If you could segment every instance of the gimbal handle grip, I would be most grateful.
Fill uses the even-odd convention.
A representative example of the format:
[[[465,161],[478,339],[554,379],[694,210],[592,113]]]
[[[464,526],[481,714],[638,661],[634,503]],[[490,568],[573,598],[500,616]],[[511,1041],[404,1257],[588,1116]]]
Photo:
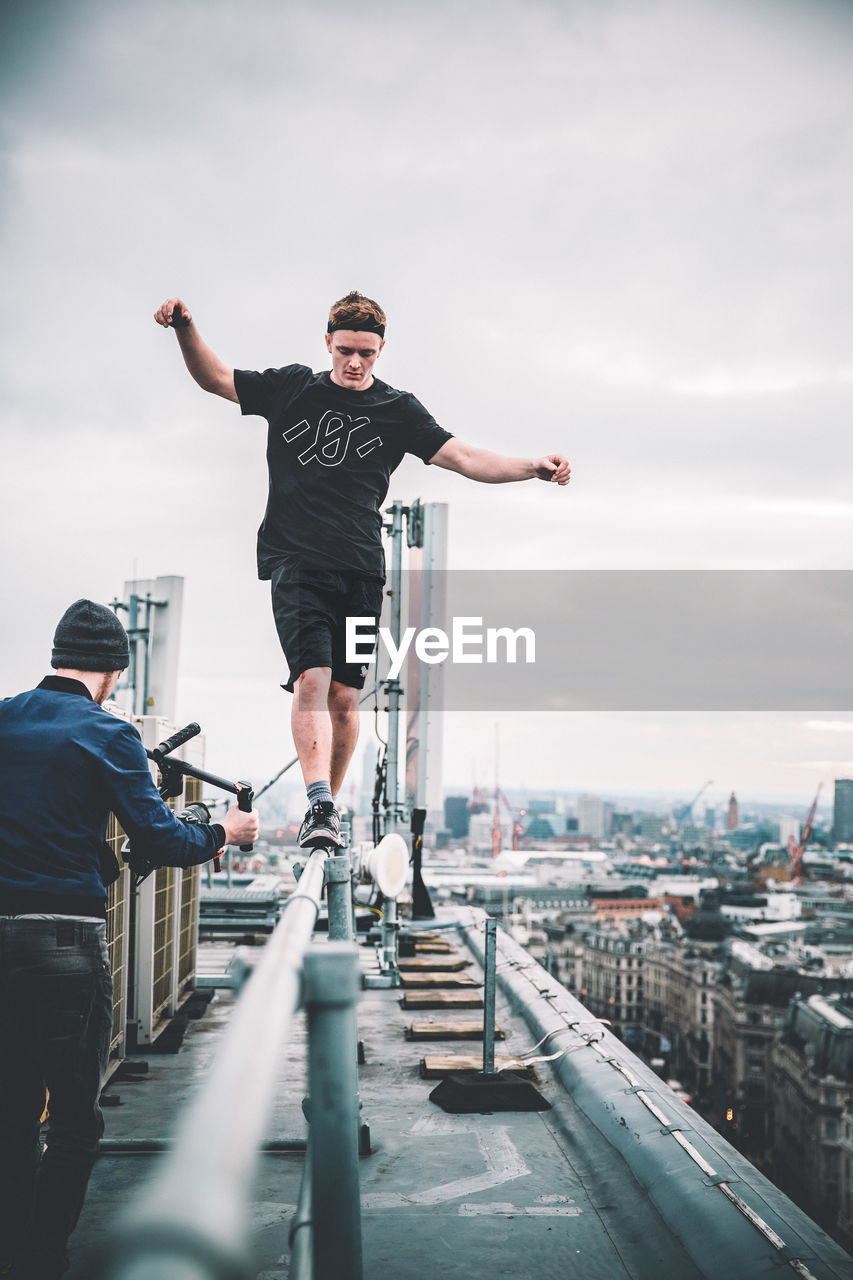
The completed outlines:
[[[197,722],[191,722],[158,745],[152,752],[155,760],[159,757],[166,756],[191,739],[198,735],[202,730]]]
[[[254,792],[252,786],[248,782],[238,781],[237,785],[240,787],[237,798],[238,808],[244,812],[251,812],[253,805]],[[252,851],[253,844],[239,846],[241,852],[247,853]]]

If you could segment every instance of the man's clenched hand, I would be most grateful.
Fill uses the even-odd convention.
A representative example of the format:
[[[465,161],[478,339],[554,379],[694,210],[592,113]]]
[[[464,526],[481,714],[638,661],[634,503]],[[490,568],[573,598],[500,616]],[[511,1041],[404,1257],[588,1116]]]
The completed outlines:
[[[256,808],[248,812],[241,811],[235,803],[230,807],[222,821],[226,836],[226,843],[234,845],[251,844],[257,840],[259,829],[259,816]]]
[[[164,327],[185,327],[190,324],[192,317],[191,313],[185,303],[180,298],[173,298],[165,301],[154,314],[155,321]]]
[[[540,459],[534,462],[534,467],[537,478],[550,482],[554,482],[560,485],[565,485],[569,483],[571,475],[571,469],[566,458],[558,454],[553,454]]]

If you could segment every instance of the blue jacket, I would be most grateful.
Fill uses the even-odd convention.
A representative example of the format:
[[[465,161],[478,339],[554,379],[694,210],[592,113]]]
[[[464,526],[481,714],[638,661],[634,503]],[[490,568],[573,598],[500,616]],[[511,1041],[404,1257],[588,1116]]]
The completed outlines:
[[[114,813],[137,850],[158,864],[187,867],[209,860],[223,843],[222,825],[188,825],[178,820],[156,791],[138,730],[96,704],[84,684],[64,677],[49,676],[35,689],[0,702],[0,915],[32,912],[103,915],[106,892],[98,867],[110,811]]]

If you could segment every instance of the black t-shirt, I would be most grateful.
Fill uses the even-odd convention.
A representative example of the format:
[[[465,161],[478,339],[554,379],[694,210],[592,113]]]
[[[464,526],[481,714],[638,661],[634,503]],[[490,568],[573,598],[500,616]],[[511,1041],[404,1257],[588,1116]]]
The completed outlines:
[[[234,382],[243,415],[265,416],[269,424],[267,454],[269,470],[269,498],[258,536],[258,573],[265,580],[282,561],[349,571],[384,578],[380,507],[387,494],[390,476],[408,452],[428,462],[450,437],[412,394],[396,390],[378,379],[365,391],[348,390],[332,382],[328,372],[315,373],[305,366],[293,365],[261,372],[234,370]]]

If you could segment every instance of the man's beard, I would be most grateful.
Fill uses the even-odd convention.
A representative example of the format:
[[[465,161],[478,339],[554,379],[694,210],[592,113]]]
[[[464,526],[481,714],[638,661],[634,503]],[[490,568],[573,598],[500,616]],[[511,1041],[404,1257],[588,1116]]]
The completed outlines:
[[[111,691],[110,686],[112,678],[111,672],[102,675],[101,680],[94,694],[94,700],[97,704],[101,705],[105,702]]]

